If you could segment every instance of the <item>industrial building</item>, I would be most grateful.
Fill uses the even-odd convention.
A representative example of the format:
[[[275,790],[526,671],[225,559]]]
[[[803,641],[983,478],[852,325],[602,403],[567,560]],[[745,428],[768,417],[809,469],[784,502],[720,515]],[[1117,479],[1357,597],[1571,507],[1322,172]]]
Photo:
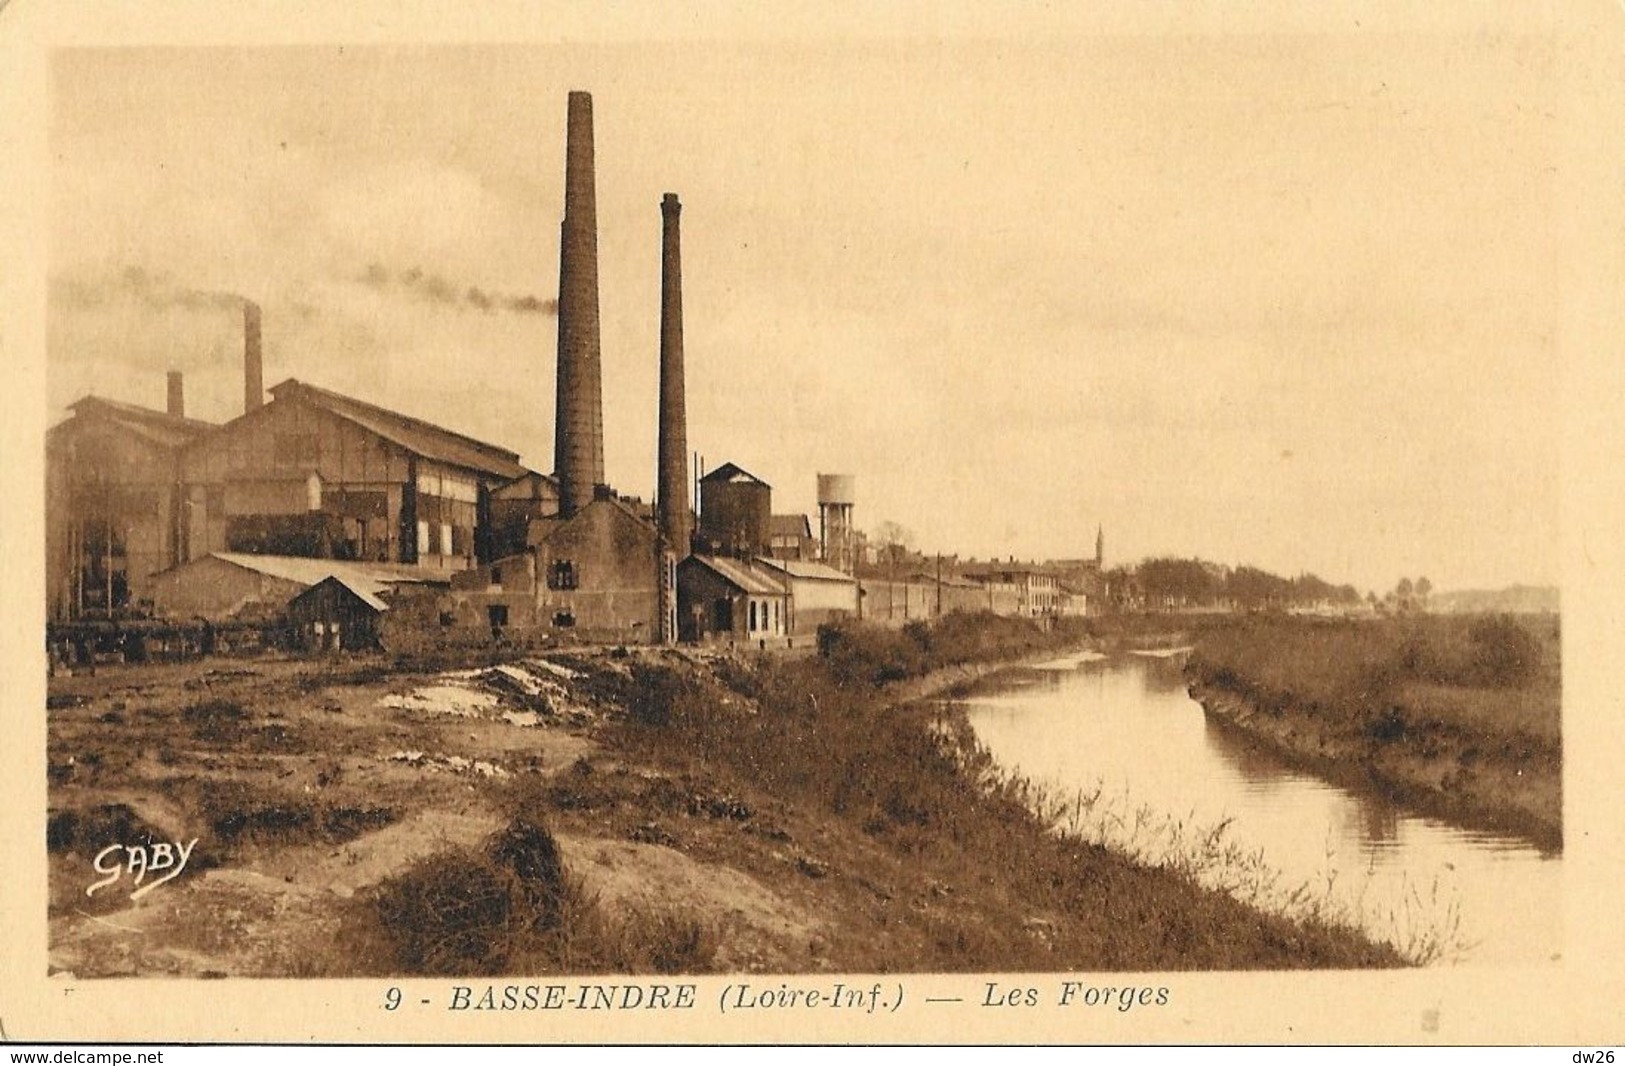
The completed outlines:
[[[677,593],[681,607],[679,638],[686,642],[752,646],[759,648],[788,646],[791,642],[791,595],[780,575],[757,560],[694,554],[676,564]]]
[[[333,575],[374,595],[391,595],[400,588],[434,589],[448,586],[448,576],[406,564],[342,561],[333,559],[217,552],[158,573],[152,577],[152,595],[156,616],[179,620],[201,619],[216,622],[231,620],[276,621],[293,598]]]
[[[730,461],[699,478],[700,510],[695,549],[710,555],[752,558],[769,554],[771,543],[771,485]]]
[[[530,475],[515,453],[417,419],[290,379],[272,388],[273,400],[197,439],[181,453],[180,474],[185,494],[180,531],[188,560],[219,551],[410,564],[434,570],[463,569],[486,557],[494,538],[490,504],[492,493]]]
[[[182,501],[178,458],[184,447],[215,429],[212,424],[185,418],[179,374],[169,378],[169,412],[163,412],[89,396],[71,405],[72,417],[48,430],[46,440],[46,549],[48,618],[62,623],[93,613],[105,616],[145,610],[152,597],[151,576],[183,559],[178,527]]]
[[[243,301],[244,413],[220,426],[185,418],[180,375],[170,375],[167,414],[87,397],[48,436],[48,522],[51,618],[59,622],[129,613],[211,623],[275,620],[302,648],[331,650],[363,647],[407,630],[431,642],[562,638],[619,642],[716,641],[760,647],[791,645],[826,621],[864,614],[863,593],[854,574],[861,537],[853,526],[854,478],[819,474],[817,537],[808,515],[772,515],[770,484],[730,462],[699,477],[697,513],[692,501],[686,418],[679,199],[662,196],[661,295],[656,491],[652,507],[617,493],[606,483],[592,99],[572,91],[567,106],[564,209],[561,221],[553,471],[528,470],[514,451],[301,380],[284,380],[264,395],[259,306]]]

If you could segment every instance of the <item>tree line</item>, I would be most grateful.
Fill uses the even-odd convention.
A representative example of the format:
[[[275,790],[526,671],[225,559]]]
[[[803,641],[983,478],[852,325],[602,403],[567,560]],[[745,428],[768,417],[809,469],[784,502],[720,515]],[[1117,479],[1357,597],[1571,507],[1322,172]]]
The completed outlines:
[[[1354,606],[1363,601],[1360,592],[1351,584],[1335,585],[1309,572],[1288,578],[1251,566],[1226,567],[1198,559],[1150,558],[1136,565],[1111,568],[1104,574],[1108,601],[1123,607],[1233,607],[1247,609],[1303,607],[1319,605]]]

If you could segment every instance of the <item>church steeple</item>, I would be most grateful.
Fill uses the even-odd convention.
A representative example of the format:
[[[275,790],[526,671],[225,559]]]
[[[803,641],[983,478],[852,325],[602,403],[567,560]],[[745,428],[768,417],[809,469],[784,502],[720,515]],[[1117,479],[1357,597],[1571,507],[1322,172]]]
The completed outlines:
[[[1103,570],[1104,566],[1104,545],[1103,526],[1097,525],[1097,534],[1095,550],[1095,561],[1097,570]]]

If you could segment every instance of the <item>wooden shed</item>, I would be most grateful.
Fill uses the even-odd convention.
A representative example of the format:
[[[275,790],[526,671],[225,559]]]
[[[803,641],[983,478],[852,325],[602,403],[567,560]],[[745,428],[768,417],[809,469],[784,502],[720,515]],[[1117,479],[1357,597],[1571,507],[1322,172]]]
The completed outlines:
[[[334,575],[321,580],[296,596],[288,604],[288,618],[295,645],[306,651],[331,651],[373,648],[377,646],[379,616],[389,608],[383,597],[359,583]]]

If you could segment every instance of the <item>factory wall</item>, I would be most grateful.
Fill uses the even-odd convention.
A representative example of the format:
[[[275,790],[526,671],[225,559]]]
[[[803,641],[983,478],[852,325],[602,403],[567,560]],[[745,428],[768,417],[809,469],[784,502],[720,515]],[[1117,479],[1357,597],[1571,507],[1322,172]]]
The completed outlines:
[[[237,420],[185,450],[180,469],[186,488],[183,525],[189,559],[217,551],[239,551],[415,563],[433,568],[456,569],[472,564],[480,484],[469,472],[413,456],[382,437],[319,408],[293,401],[277,401]]]
[[[80,608],[106,610],[110,591],[114,608],[135,607],[152,598],[152,575],[174,563],[177,551],[173,522],[178,504],[174,450],[153,443],[117,423],[79,414],[48,433],[46,453],[46,529],[47,597],[49,616],[60,621],[77,614]]]
[[[710,478],[700,480],[701,509],[698,538],[708,554],[730,555],[745,558],[767,555],[770,551],[771,487],[747,474],[736,479]]]
[[[660,581],[664,561],[655,529],[615,501],[599,498],[584,506],[573,518],[557,523],[534,548],[536,555],[536,596],[538,621],[551,621],[557,628],[574,630],[581,639],[601,639],[625,642],[653,642],[659,638],[661,612]]]

